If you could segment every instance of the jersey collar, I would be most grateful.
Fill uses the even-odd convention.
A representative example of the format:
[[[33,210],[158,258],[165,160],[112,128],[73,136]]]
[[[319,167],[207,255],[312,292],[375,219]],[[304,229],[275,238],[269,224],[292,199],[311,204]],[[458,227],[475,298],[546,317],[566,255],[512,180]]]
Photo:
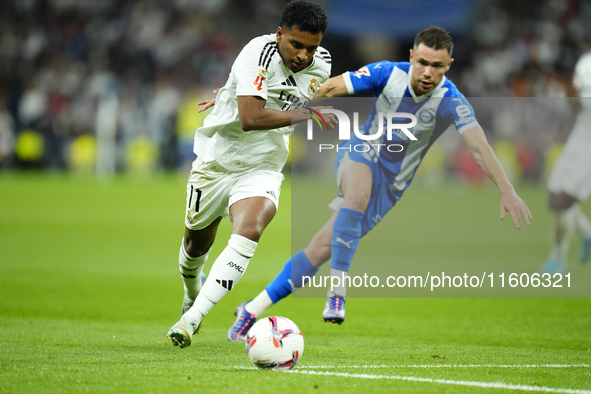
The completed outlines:
[[[419,102],[423,101],[432,96],[442,88],[442,87],[445,83],[447,79],[448,78],[444,75],[442,79],[438,85],[433,89],[429,92],[421,96],[416,96],[416,95],[411,85],[411,84],[413,65],[411,64],[409,68],[408,75],[408,89],[415,102]]]

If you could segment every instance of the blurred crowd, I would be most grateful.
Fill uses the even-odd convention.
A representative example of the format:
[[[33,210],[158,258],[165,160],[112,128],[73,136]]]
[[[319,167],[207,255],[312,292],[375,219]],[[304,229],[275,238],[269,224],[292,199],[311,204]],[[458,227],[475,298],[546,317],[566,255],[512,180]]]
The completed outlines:
[[[184,154],[190,161],[192,136],[203,117],[195,111],[200,97],[211,97],[211,88],[223,85],[238,50],[251,38],[263,31],[273,32],[283,4],[275,1],[246,2],[219,0],[177,0],[165,1],[143,0],[104,0],[97,2],[82,0],[5,0],[0,3],[0,167],[92,168],[97,154],[96,133],[101,124],[100,115],[116,117],[115,132],[116,145],[115,160],[117,169],[135,167],[149,169],[178,167]]]
[[[268,0],[243,1],[233,0],[107,0],[96,2],[77,0],[5,0],[0,3],[0,168],[43,168],[94,171],[100,160],[112,171],[130,170],[147,171],[185,167],[193,160],[192,143],[194,131],[203,121],[204,115],[197,112],[197,101],[212,97],[211,90],[224,84],[236,54],[251,37],[275,31],[280,13],[286,1]],[[563,97],[572,95],[571,78],[575,62],[591,38],[591,4],[581,0],[475,0],[472,22],[456,40],[455,62],[449,75],[467,97]],[[336,72],[358,68],[362,54],[347,52],[356,50],[354,45],[345,45],[345,38],[331,37],[329,32],[323,44],[334,54]],[[569,132],[565,126],[546,131],[548,137],[524,143],[532,149],[531,155],[544,155],[553,143],[563,141]],[[491,137],[506,138],[516,145],[529,137],[517,128],[511,133],[498,126]],[[393,60],[407,60],[409,43],[399,43],[401,59],[393,59],[387,53],[381,57]],[[564,117],[573,112],[566,104]],[[101,147],[110,149],[109,154],[101,153]],[[323,1],[328,10],[331,1]],[[520,117],[513,107],[513,116]]]
[[[572,95],[571,88],[572,72],[580,54],[591,48],[591,2],[571,0],[515,1],[506,0],[490,1],[483,2],[477,9],[470,30],[471,44],[461,47],[459,57],[469,58],[469,63],[461,75],[461,82],[465,95],[476,97],[492,96],[505,97],[556,97]]]

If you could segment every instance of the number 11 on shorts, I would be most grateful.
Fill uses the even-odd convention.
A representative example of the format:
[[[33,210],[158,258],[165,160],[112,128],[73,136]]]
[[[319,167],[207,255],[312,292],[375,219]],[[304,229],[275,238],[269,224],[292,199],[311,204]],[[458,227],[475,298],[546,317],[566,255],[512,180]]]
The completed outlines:
[[[201,198],[202,192],[202,190],[194,188],[194,187],[195,186],[191,185],[191,190],[188,205],[188,209],[191,209],[191,206],[193,197],[193,193],[196,192],[197,196],[196,195],[195,209],[195,213],[199,213],[199,203]]]

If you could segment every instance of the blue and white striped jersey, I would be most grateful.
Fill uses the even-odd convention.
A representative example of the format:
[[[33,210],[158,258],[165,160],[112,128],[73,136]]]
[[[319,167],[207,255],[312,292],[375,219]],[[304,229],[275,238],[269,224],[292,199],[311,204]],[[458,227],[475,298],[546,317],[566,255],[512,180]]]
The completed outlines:
[[[418,140],[411,140],[403,133],[392,133],[392,141],[387,141],[385,133],[380,139],[372,141],[372,145],[383,144],[382,149],[374,150],[375,155],[372,159],[379,162],[395,198],[399,200],[403,192],[410,184],[419,165],[427,151],[440,135],[449,128],[454,127],[460,134],[478,124],[471,105],[452,82],[444,76],[441,82],[428,94],[417,97],[411,87],[412,64],[408,62],[399,62],[381,61],[363,67],[355,72],[347,72],[343,75],[349,94],[369,92],[373,94],[374,101],[369,118],[362,128],[365,135],[376,134],[381,121],[385,131],[385,114],[394,112],[401,113],[410,113],[416,116],[417,124],[409,130]],[[404,149],[386,149],[391,144],[401,145]],[[407,123],[409,119],[398,119],[396,123]]]

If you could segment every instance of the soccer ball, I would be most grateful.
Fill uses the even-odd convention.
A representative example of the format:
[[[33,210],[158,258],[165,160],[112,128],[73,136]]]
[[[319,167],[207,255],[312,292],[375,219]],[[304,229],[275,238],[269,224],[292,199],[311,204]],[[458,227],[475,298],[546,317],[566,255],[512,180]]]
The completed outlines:
[[[284,317],[276,316],[272,316],[261,319],[252,326],[247,334],[246,343],[246,352],[251,362],[257,367],[261,369],[274,370],[288,370],[294,367],[302,355],[304,348],[304,340],[301,332],[295,323]]]

